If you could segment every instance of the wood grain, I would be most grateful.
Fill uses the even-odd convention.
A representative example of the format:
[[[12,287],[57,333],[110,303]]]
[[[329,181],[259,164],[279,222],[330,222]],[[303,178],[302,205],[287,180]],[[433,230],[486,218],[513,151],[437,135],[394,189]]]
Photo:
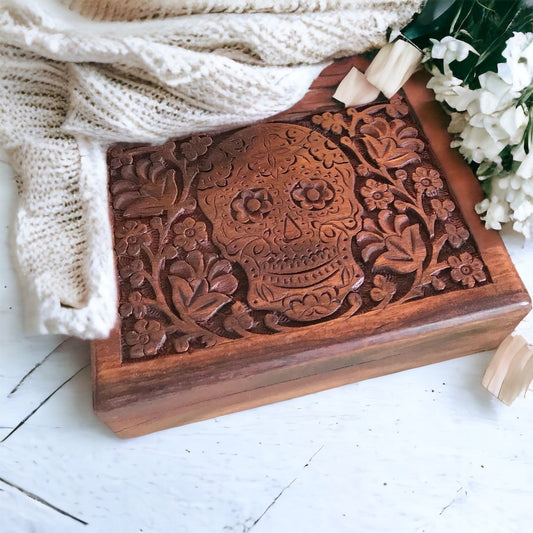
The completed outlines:
[[[92,343],[94,411],[120,436],[128,437],[495,347],[529,310],[529,300],[498,235],[483,228],[472,207],[481,197],[480,187],[462,157],[450,150],[445,118],[419,73],[406,84],[404,100],[382,101],[345,113],[330,100],[335,86],[354,63],[364,69],[363,59],[354,58],[333,64],[316,80],[305,99],[288,111],[261,124],[233,132],[198,136],[159,147],[119,146],[110,150],[110,183],[121,306],[116,328],[108,340]],[[322,281],[312,243],[327,243],[318,251],[337,265],[332,279]],[[304,292],[300,272],[302,265],[319,276]],[[305,177],[294,171],[295,163],[307,160]],[[284,266],[274,277],[270,265]],[[342,246],[351,241],[352,256]],[[258,238],[270,247],[257,247]]]

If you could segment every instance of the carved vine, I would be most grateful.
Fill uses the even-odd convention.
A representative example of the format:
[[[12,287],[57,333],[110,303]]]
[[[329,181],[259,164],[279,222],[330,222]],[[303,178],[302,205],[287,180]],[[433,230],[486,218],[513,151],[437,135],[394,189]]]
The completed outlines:
[[[359,192],[367,209],[373,216],[364,218],[363,228],[356,237],[363,261],[371,266],[374,274],[370,297],[379,309],[393,302],[400,303],[424,296],[426,287],[431,286],[434,291],[443,291],[450,282],[470,288],[486,280],[483,263],[465,250],[458,257],[449,250],[459,249],[468,241],[470,234],[457,213],[455,204],[448,195],[441,174],[431,163],[423,158],[425,144],[418,136],[418,130],[401,119],[408,115],[409,109],[401,97],[395,96],[387,103],[374,105],[361,110],[354,108],[348,109],[345,114],[328,112],[312,117],[313,123],[340,136],[339,143],[351,152],[358,162],[357,171],[364,183]],[[400,280],[404,282],[407,278],[409,286],[407,290],[399,291]],[[445,280],[439,276],[443,271],[450,271],[450,280]],[[449,251],[442,251],[447,243]]]
[[[247,307],[231,298],[238,285],[231,263],[221,258],[210,246],[205,222],[191,216],[197,208],[196,200],[190,194],[192,183],[205,168],[201,159],[213,141],[209,136],[194,136],[180,145],[170,142],[158,148],[113,148],[110,153],[111,189],[113,207],[121,216],[115,227],[115,250],[117,255],[119,278],[133,289],[119,307],[120,317],[134,321],[124,340],[129,349],[129,357],[134,358],[156,355],[167,340],[171,341],[173,350],[179,353],[189,350],[191,344],[207,347],[214,345],[218,337],[206,323],[223,308],[229,309],[224,323],[227,331],[241,336],[255,324]]]

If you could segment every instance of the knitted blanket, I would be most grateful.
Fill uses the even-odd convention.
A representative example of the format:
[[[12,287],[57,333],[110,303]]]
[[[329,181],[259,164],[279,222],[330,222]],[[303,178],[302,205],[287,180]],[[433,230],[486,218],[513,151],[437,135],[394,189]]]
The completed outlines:
[[[116,292],[107,196],[105,152],[110,142],[162,142],[167,138],[213,129],[239,126],[276,114],[297,102],[328,61],[383,45],[388,27],[404,27],[423,0],[153,0],[4,0],[0,8],[0,141],[16,174],[19,196],[15,225],[15,258],[20,276],[28,330],[43,333],[63,333],[88,338],[106,337],[116,319]]]

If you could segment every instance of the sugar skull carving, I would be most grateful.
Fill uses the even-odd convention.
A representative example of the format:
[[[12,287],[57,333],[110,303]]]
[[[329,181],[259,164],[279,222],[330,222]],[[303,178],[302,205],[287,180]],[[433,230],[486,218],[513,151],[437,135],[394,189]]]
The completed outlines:
[[[288,318],[299,321],[310,321],[329,316],[339,308],[347,294],[363,283],[363,272],[355,261],[351,251],[352,239],[361,227],[361,207],[354,196],[354,171],[345,154],[333,143],[316,131],[298,125],[270,123],[245,128],[227,137],[209,152],[204,170],[199,176],[198,195],[199,205],[213,226],[213,240],[227,259],[240,264],[248,279],[248,303],[253,309],[283,312]]]

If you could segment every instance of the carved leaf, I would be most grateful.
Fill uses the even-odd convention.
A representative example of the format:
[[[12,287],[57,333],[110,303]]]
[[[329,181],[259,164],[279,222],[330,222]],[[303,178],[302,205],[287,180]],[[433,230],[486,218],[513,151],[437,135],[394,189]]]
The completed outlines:
[[[231,273],[232,269],[231,263],[227,259],[222,259],[215,262],[212,267],[209,271],[208,277],[209,281],[213,281],[217,277],[222,275]]]
[[[381,210],[378,215],[378,221],[381,228],[387,233],[394,233],[394,222],[395,218],[392,211],[388,210]]]
[[[422,264],[426,256],[426,249],[423,241],[421,237],[418,225],[408,226],[400,235],[392,235],[386,238],[385,242],[387,251],[377,258],[374,266],[379,266],[386,267],[398,273],[408,273],[416,271]]]
[[[362,254],[363,259],[365,262],[369,262],[372,256],[376,253],[381,251],[385,248],[385,244],[382,242],[378,242],[370,244],[363,249]]]
[[[160,215],[174,205],[178,194],[175,171],[169,170],[156,177],[151,181],[144,183],[140,189],[140,198],[137,192],[137,198],[127,205],[126,194],[132,195],[132,193],[122,193],[121,205],[125,206],[124,216],[128,218],[152,216]]]
[[[123,214],[127,218],[147,217],[161,215],[165,211],[165,207],[159,200],[151,198],[140,198],[128,204]]]
[[[379,233],[379,231],[376,225],[372,219],[368,218],[364,218],[363,221],[363,229],[377,233]]]
[[[191,318],[196,321],[205,321],[212,317],[221,307],[231,301],[229,297],[223,294],[215,292],[211,292],[195,299],[195,300],[188,309],[188,313]]]
[[[402,233],[409,223],[409,219],[407,215],[403,214],[399,214],[401,215],[397,215],[394,219],[394,228],[396,232],[398,234]]]
[[[382,237],[375,233],[367,231],[361,231],[356,237],[358,245],[362,248],[362,256],[364,261],[368,262],[374,253],[381,251],[385,248],[385,245]]]
[[[184,279],[180,277],[176,276],[169,276],[169,282],[172,288],[172,301],[174,305],[178,310],[182,310],[188,307],[194,294],[193,290],[189,283]]]
[[[219,276],[214,279],[210,285],[210,290],[215,292],[219,292],[228,295],[233,294],[236,290],[238,286],[238,281],[233,275],[229,274],[225,274]]]
[[[127,179],[121,179],[113,182],[110,188],[113,195],[118,195],[130,191],[137,191],[138,187],[135,182]]]
[[[123,181],[124,180],[136,183],[138,182],[138,177],[136,171],[135,165],[131,164],[130,164],[123,166],[120,170],[120,175]]]
[[[191,267],[196,276],[200,276],[204,275],[205,265],[203,253],[198,250],[194,250],[187,255],[187,262]]]
[[[209,286],[207,280],[204,278],[198,279],[191,280],[191,284],[194,289],[194,294],[191,303],[195,301],[200,297],[206,295],[209,291]]]
[[[396,168],[404,166],[409,163],[418,160],[419,156],[412,150],[407,147],[398,146],[396,142],[391,138],[377,139],[370,136],[366,136],[362,139],[366,147],[371,158],[389,168]]]
[[[126,209],[127,207],[141,198],[139,191],[135,190],[126,190],[123,192],[118,193],[114,196],[113,205],[114,208],[120,210]]]

